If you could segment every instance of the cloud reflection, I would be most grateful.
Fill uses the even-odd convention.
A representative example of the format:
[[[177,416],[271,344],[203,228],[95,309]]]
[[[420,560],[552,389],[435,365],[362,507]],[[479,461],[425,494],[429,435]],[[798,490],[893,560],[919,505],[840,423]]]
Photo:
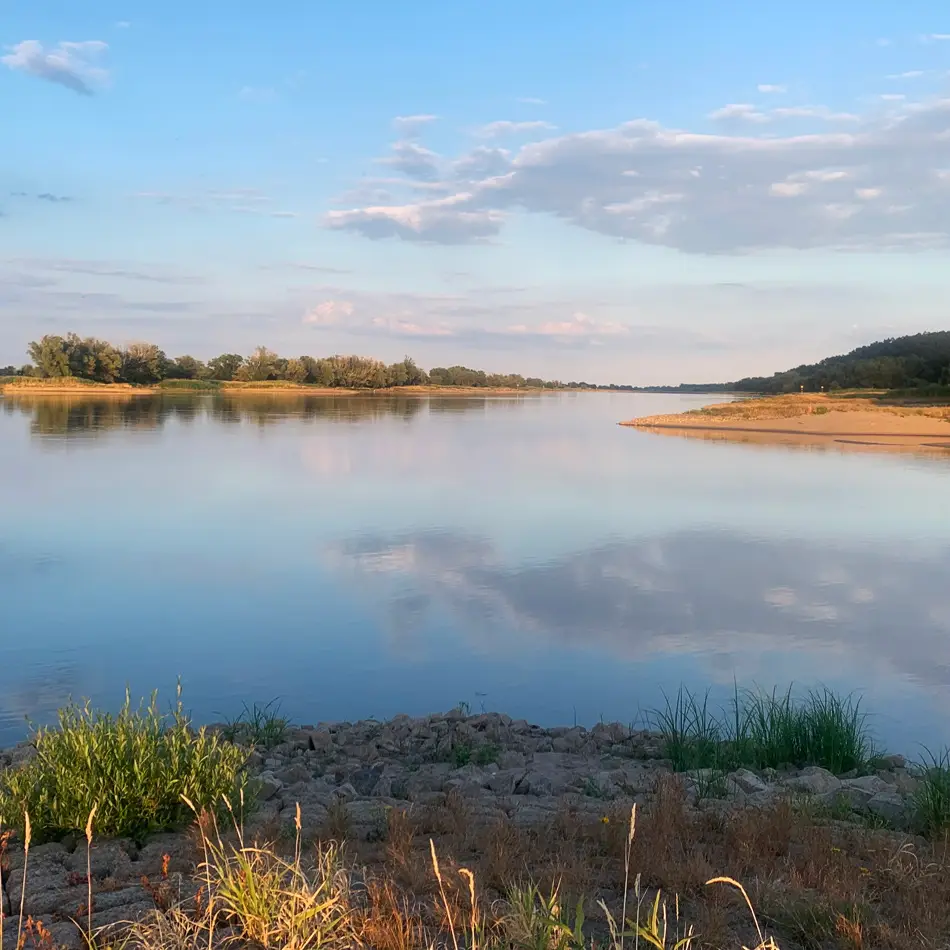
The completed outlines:
[[[404,636],[408,620],[420,626],[434,606],[448,611],[483,649],[510,648],[512,632],[520,633],[525,647],[539,639],[560,647],[600,649],[624,661],[665,654],[732,656],[731,668],[751,663],[768,669],[770,652],[803,649],[820,657],[835,655],[925,685],[950,685],[950,593],[946,585],[950,548],[926,551],[855,550],[790,539],[763,540],[724,532],[690,531],[643,540],[612,542],[547,562],[508,563],[487,539],[445,531],[390,536],[362,536],[331,545],[326,554],[338,569],[350,572],[363,588],[370,582],[383,589],[382,598]],[[408,616],[403,605],[409,587],[415,608]],[[773,670],[773,682],[789,678]]]

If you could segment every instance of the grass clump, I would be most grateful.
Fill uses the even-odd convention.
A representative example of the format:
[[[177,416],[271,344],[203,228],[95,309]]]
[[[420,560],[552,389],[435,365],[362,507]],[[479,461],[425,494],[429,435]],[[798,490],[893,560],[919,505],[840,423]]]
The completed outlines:
[[[241,714],[233,720],[228,720],[222,732],[223,738],[229,742],[263,747],[267,749],[272,749],[286,741],[289,729],[290,720],[280,714],[280,703],[276,699],[262,705],[256,703],[249,707],[245,703]]]
[[[186,825],[191,817],[185,798],[203,809],[215,810],[224,802],[243,798],[245,753],[202,729],[194,732],[182,706],[179,686],[176,707],[168,714],[159,711],[155,692],[149,703],[133,708],[128,690],[122,707],[117,716],[93,709],[90,703],[69,705],[59,711],[57,728],[38,728],[31,739],[37,755],[27,764],[0,774],[0,824],[21,826],[26,812],[31,816],[34,840],[43,841],[83,832],[93,810],[100,834],[141,840],[150,833],[175,829]]]
[[[917,821],[923,831],[931,835],[950,832],[950,746],[938,754],[927,751],[923,761],[917,769],[918,786],[914,799],[914,804]]]
[[[784,693],[736,689],[730,709],[715,711],[709,707],[709,694],[700,696],[683,687],[673,701],[668,698],[664,709],[654,711],[650,717],[652,724],[663,736],[667,755],[676,771],[687,772],[703,769],[729,771],[738,768],[777,768],[788,765],[800,767],[810,765],[821,766],[836,774],[866,769],[874,751],[860,700],[850,696],[842,697],[827,689],[812,690],[801,700],[793,699],[791,687]]]

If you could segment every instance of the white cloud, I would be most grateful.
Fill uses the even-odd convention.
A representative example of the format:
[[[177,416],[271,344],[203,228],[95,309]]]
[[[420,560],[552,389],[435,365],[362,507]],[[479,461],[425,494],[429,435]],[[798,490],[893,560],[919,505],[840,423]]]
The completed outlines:
[[[532,335],[561,338],[576,338],[623,335],[629,332],[629,328],[619,323],[611,321],[598,321],[582,312],[576,312],[570,320],[545,322],[535,325],[516,324],[507,327],[501,332],[517,335]]]
[[[938,42],[945,41],[950,41],[950,33],[933,33],[926,37],[929,41],[934,41]]]
[[[326,216],[326,223],[330,228],[355,230],[370,238],[400,237],[406,239],[433,243],[462,244],[482,241],[497,234],[505,218],[501,212],[489,210],[465,210],[465,204],[473,200],[474,195],[462,193],[450,197],[400,206],[379,206],[331,212]]]
[[[453,244],[482,241],[499,233],[509,212],[556,216],[578,227],[619,238],[704,253],[741,253],[759,249],[950,247],[950,193],[938,173],[950,167],[950,98],[904,107],[898,114],[860,116],[844,131],[766,137],[737,134],[700,134],[639,119],[611,129],[571,133],[528,144],[513,152],[467,153],[445,163],[443,183],[451,192],[449,197],[406,204],[376,204],[333,213],[326,220],[329,227],[355,230],[371,238],[396,237],[412,241]],[[887,203],[854,200],[857,188],[878,188],[889,197]],[[491,167],[481,181],[473,177],[480,161]]]
[[[423,324],[411,320],[394,317],[375,317],[371,322],[373,329],[383,330],[394,335],[417,337],[450,337],[454,335],[450,329],[442,325],[429,323]]]
[[[879,98],[883,101],[887,101],[900,102],[906,100],[906,95],[902,94],[889,93],[887,94],[881,94]]]
[[[709,113],[708,118],[717,121],[740,121],[756,123],[765,123],[769,121],[769,117],[752,105],[745,103],[733,103],[720,108]]]
[[[487,138],[495,138],[507,135],[516,135],[535,132],[550,131],[557,127],[546,121],[527,121],[517,122],[505,120],[490,123],[480,128],[477,132],[479,136]]]
[[[393,119],[392,123],[394,128],[402,138],[413,138],[418,137],[426,126],[437,120],[438,116],[430,114],[415,114],[417,115],[398,116]]]
[[[788,91],[786,85],[762,83],[764,84],[759,84],[757,88],[760,93],[767,94],[782,94]]]
[[[61,85],[83,95],[93,95],[96,86],[108,81],[108,71],[95,65],[99,57],[108,47],[107,43],[97,40],[74,42],[63,41],[54,48],[47,50],[37,40],[25,40],[10,48],[10,52],[0,58],[1,62],[9,68]]]
[[[132,23],[127,20],[119,20],[113,25],[117,29],[127,29],[131,27]]]
[[[391,147],[392,155],[378,160],[378,164],[383,164],[391,167],[412,178],[428,181],[438,178],[438,156],[433,152],[414,142],[405,140],[394,143]]]
[[[540,98],[532,97],[520,97],[516,100],[522,104],[537,105],[547,105],[546,100]]]
[[[892,80],[902,80],[919,78],[924,75],[924,71],[917,69],[894,74],[890,74],[885,78]]]
[[[341,317],[353,316],[355,306],[348,300],[327,300],[312,308],[304,315],[303,322],[310,325],[329,326],[339,324]]]

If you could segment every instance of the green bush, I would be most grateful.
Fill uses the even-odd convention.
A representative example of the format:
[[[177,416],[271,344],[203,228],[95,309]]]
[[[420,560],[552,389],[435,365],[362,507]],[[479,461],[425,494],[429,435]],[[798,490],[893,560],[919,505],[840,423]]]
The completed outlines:
[[[22,827],[25,813],[29,813],[35,840],[50,840],[84,830],[92,808],[96,808],[95,827],[100,834],[142,840],[147,834],[180,828],[194,816],[184,797],[198,809],[219,810],[227,799],[236,809],[244,792],[246,752],[203,730],[194,731],[181,705],[180,692],[174,710],[164,715],[158,709],[154,692],[149,703],[132,708],[129,692],[117,716],[92,709],[90,704],[70,704],[58,712],[58,728],[38,728],[32,738],[37,754],[29,763],[0,774],[0,823]]]

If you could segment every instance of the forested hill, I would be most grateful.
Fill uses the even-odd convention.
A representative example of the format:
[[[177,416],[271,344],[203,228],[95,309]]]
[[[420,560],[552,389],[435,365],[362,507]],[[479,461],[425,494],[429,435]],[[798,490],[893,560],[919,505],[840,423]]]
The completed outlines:
[[[888,339],[858,348],[845,355],[829,357],[815,364],[804,365],[767,377],[751,377],[737,381],[728,387],[736,391],[774,393],[796,392],[803,386],[807,391],[846,389],[896,389],[915,388],[932,385],[950,385],[950,331],[938,331]]]
[[[743,392],[773,394],[797,392],[802,389],[811,392],[845,389],[913,389],[936,386],[950,386],[950,331],[936,331],[888,339],[860,347],[846,354],[827,358],[817,363],[803,365],[766,377],[750,377],[727,383],[703,384],[683,384],[671,387],[645,387],[644,391],[709,392]]]

